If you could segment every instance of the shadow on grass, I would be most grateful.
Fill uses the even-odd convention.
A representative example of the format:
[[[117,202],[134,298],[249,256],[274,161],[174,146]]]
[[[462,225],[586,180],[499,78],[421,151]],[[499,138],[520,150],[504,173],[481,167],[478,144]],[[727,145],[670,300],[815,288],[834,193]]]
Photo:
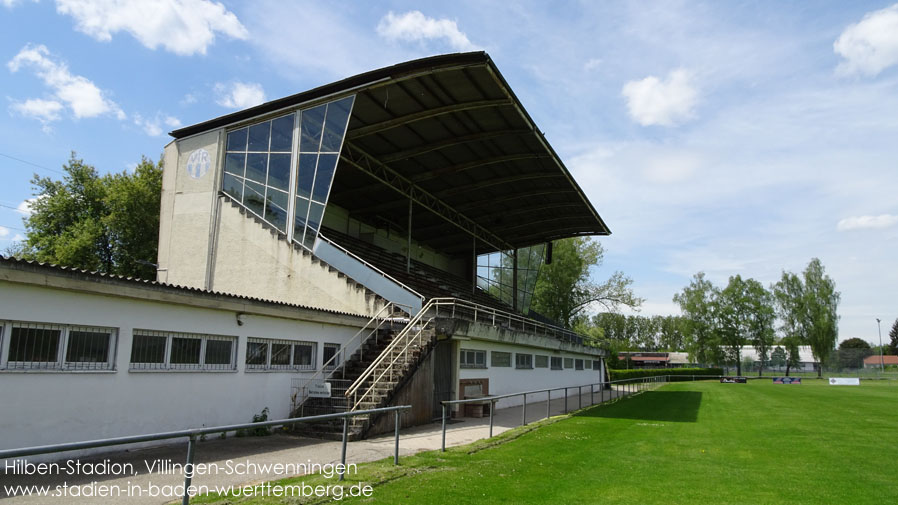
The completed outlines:
[[[609,405],[591,409],[576,415],[586,417],[593,417],[676,422],[696,422],[702,397],[702,392],[686,391],[646,391],[637,396],[619,401]]]

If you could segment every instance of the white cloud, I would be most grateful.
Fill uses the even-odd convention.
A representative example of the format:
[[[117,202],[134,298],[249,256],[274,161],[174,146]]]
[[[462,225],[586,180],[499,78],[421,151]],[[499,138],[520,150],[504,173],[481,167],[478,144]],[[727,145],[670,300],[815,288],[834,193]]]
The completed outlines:
[[[164,132],[163,125],[170,128],[177,128],[181,126],[181,121],[174,117],[157,113],[154,118],[151,119],[145,118],[138,114],[135,114],[134,119],[134,124],[142,128],[147,135],[152,136],[161,136]]]
[[[595,70],[601,66],[602,60],[598,58],[592,58],[585,62],[583,66],[584,70],[589,71]]]
[[[23,102],[13,102],[9,108],[25,117],[37,119],[47,127],[49,123],[60,119],[60,113],[64,106],[56,100],[33,99],[29,99]]]
[[[25,200],[18,205],[16,209],[19,212],[29,217],[32,213],[31,207],[34,202],[40,197],[36,197],[34,198],[30,198]]]
[[[12,8],[19,4],[23,0],[0,0],[0,4],[1,4],[7,8]],[[32,2],[36,3],[40,0],[31,0]]]
[[[91,81],[83,76],[71,74],[66,64],[52,59],[47,48],[42,45],[33,46],[29,44],[24,47],[7,65],[11,72],[16,72],[22,68],[30,67],[39,78],[53,91],[53,95],[58,101],[66,104],[76,118],[87,118],[110,114],[124,120],[125,114],[116,103],[106,98],[104,93]],[[19,105],[20,113],[22,108],[31,112],[42,111],[46,122],[51,117],[58,119],[59,107],[54,111],[48,100],[31,100],[31,106]]]
[[[443,39],[452,48],[459,51],[469,51],[478,49],[458,27],[455,21],[447,19],[437,19],[428,17],[419,11],[411,11],[398,15],[390,11],[380,20],[376,28],[378,34],[388,40],[408,42],[423,42],[429,40],[438,40]]]
[[[683,122],[695,116],[693,110],[697,102],[698,94],[692,82],[691,74],[683,69],[678,69],[669,73],[666,80],[662,81],[658,77],[650,76],[640,80],[629,81],[622,87],[622,93],[627,99],[628,110],[631,117],[643,126],[653,125],[672,126]]]
[[[24,241],[26,237],[22,235],[17,233],[11,240],[17,242]]]
[[[834,51],[844,59],[837,67],[837,72],[843,74],[862,74],[874,77],[887,67],[898,64],[898,3],[882,10],[867,13],[860,22],[848,26],[842,33],[833,45]]]
[[[72,16],[76,23],[76,29],[100,41],[110,41],[114,32],[127,31],[145,46],[151,49],[161,46],[169,51],[180,55],[205,54],[208,47],[214,42],[217,32],[236,39],[248,39],[249,33],[233,13],[229,11],[220,3],[207,0],[158,0],[151,2],[143,0],[57,0],[57,12]]]
[[[265,93],[261,85],[257,83],[233,82],[229,84],[217,83],[214,87],[214,91],[217,97],[215,102],[224,107],[239,109],[243,109],[263,103],[266,99]]]
[[[838,231],[845,231],[861,229],[883,229],[898,225],[898,215],[883,214],[878,216],[854,216],[843,219],[838,222],[837,227]]]
[[[4,238],[8,236],[10,234],[10,230],[9,229],[2,226],[0,226],[0,238]]]

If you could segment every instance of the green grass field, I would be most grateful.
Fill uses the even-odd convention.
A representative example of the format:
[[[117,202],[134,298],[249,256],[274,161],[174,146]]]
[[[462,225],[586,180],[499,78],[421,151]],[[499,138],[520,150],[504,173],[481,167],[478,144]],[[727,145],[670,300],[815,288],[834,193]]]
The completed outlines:
[[[576,415],[507,433],[497,439],[443,452],[432,451],[403,459],[399,468],[385,461],[364,465],[346,484],[358,481],[377,482],[372,499],[342,500],[349,503],[465,504],[492,503],[549,504],[584,503],[609,504],[886,504],[898,502],[898,384],[892,381],[865,382],[861,387],[840,387],[810,380],[801,385],[775,385],[768,381],[752,381],[748,384],[676,383],[613,403],[584,410]],[[231,503],[287,503],[272,499]]]

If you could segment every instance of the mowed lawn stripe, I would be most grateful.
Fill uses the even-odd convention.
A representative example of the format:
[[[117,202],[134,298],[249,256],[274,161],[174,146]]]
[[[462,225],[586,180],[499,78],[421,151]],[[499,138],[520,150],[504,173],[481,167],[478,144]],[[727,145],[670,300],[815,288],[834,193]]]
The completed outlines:
[[[746,384],[676,383],[607,405],[590,408],[572,417],[539,427],[505,443],[473,452],[466,448],[455,448],[445,453],[433,451],[402,459],[402,470],[409,475],[376,486],[373,498],[342,501],[350,503],[451,503],[455,504],[500,503],[543,504],[572,503],[621,504],[879,504],[898,503],[898,386],[893,382],[866,382],[860,387],[831,387],[821,380],[798,385],[774,385],[769,379]],[[390,470],[385,461],[359,467],[361,472],[347,481],[376,481]],[[284,503],[269,499],[251,503]]]

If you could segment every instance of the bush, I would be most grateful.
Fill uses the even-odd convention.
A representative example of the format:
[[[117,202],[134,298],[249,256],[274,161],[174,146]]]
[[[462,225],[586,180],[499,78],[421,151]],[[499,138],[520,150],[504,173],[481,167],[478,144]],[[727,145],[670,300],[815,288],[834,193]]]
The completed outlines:
[[[612,381],[631,379],[646,377],[665,376],[663,375],[676,376],[709,375],[718,376],[723,375],[723,369],[719,368],[672,368],[670,369],[653,369],[609,370],[610,377]],[[670,380],[677,380],[673,378]]]

